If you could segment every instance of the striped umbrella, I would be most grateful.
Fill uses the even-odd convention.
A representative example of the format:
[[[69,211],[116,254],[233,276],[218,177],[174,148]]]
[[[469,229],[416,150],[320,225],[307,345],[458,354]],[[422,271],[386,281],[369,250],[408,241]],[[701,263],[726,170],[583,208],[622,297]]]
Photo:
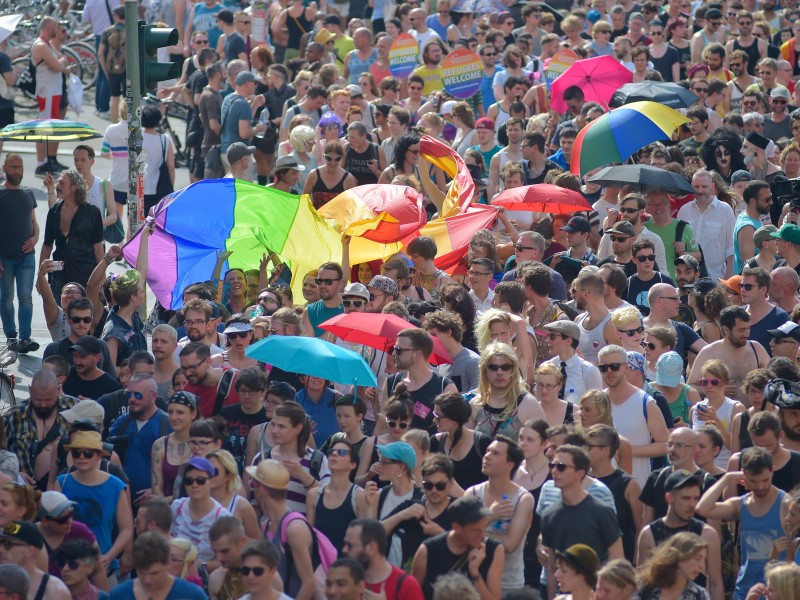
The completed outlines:
[[[40,142],[51,141],[55,142],[68,141],[82,141],[102,137],[102,135],[89,125],[84,123],[55,119],[45,119],[22,122],[9,125],[0,130],[0,140],[4,140],[28,142]]]

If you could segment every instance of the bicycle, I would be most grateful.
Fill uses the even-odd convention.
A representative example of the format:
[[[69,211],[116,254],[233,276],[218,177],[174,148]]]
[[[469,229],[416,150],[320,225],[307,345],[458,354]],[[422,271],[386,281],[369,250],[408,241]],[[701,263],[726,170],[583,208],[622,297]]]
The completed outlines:
[[[29,55],[16,58],[12,62],[12,67],[16,70],[19,75],[16,87],[17,91],[14,100],[15,107],[24,110],[34,110],[38,108],[38,104],[35,95],[28,92],[20,87],[21,83],[26,80],[31,59],[30,53]],[[83,81],[85,87],[83,64],[81,57],[73,50],[67,46],[63,46],[61,51],[68,60],[71,72],[77,75]]]

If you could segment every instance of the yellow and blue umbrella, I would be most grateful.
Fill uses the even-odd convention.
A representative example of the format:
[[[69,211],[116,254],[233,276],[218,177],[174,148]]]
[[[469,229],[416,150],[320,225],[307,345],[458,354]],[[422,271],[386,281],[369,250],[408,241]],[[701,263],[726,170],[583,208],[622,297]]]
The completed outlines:
[[[575,141],[572,153],[570,171],[575,174],[582,176],[593,169],[616,162],[623,162],[634,153],[653,142],[670,138],[678,126],[691,121],[686,116],[673,109],[654,102],[644,102],[627,104],[615,109],[592,122],[580,131]]]
[[[43,119],[11,124],[0,130],[0,140],[7,141],[42,142],[51,141],[55,142],[72,141],[82,141],[102,137],[102,135],[89,125],[84,123],[55,119]]]

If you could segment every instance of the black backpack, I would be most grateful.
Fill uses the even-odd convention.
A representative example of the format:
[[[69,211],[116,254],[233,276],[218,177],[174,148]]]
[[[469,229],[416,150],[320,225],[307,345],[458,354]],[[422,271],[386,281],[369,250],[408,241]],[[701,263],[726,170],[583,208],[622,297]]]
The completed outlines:
[[[699,243],[695,240],[702,258],[699,260],[700,277],[707,278],[708,274],[706,263],[702,248]],[[675,242],[681,242],[685,229],[688,224],[686,221],[678,220],[676,229]]]

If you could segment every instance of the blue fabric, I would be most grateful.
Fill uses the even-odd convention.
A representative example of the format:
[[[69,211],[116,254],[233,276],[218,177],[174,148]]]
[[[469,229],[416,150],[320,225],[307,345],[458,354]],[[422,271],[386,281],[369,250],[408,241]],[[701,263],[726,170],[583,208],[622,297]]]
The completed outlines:
[[[313,436],[317,448],[321,447],[329,437],[339,432],[339,428],[334,406],[335,398],[334,392],[329,387],[324,390],[319,402],[314,403],[308,395],[305,388],[296,393],[296,402],[302,406],[309,418],[313,420],[316,426]]]
[[[490,106],[496,102],[492,86],[494,77],[497,72],[506,70],[502,66],[496,65],[495,71],[490,78],[485,72],[481,81],[481,86],[480,90],[481,94],[481,100],[483,105],[484,113],[487,113]]]
[[[17,330],[14,312],[14,289],[16,283],[16,292],[19,303],[19,339],[23,340],[31,338],[31,325],[33,313],[32,290],[35,274],[35,253],[31,252],[18,259],[2,258],[3,271],[0,275],[0,317],[6,337],[17,337]]]
[[[207,600],[208,597],[199,586],[184,580],[176,578],[170,591],[165,600]],[[115,587],[111,591],[110,596],[111,600],[135,600],[135,596],[133,590],[134,580],[130,580]]]
[[[127,414],[122,415],[110,426],[109,436],[125,435],[129,437],[123,462],[123,467],[130,480],[132,500],[136,501],[139,491],[151,488],[151,450],[154,443],[161,436],[159,422],[162,411],[158,410],[140,430],[134,417],[129,419]],[[119,430],[127,418],[128,424],[123,431]],[[169,432],[173,431],[170,425]]]
[[[781,514],[781,504],[785,494],[784,490],[780,490],[770,510],[760,518],[752,516],[744,501],[750,494],[742,495],[740,503],[740,548],[741,564],[733,593],[734,600],[744,600],[753,584],[764,581],[764,570],[769,558],[774,540],[784,535]]]
[[[556,153],[548,157],[548,160],[552,161],[562,167],[565,171],[570,169],[566,162],[565,157],[562,149],[559,149]]]
[[[95,100],[96,110],[100,112],[110,112],[110,88],[109,83],[102,69],[98,67],[95,94]],[[99,50],[100,43],[102,36],[100,35],[95,35],[95,51]]]

